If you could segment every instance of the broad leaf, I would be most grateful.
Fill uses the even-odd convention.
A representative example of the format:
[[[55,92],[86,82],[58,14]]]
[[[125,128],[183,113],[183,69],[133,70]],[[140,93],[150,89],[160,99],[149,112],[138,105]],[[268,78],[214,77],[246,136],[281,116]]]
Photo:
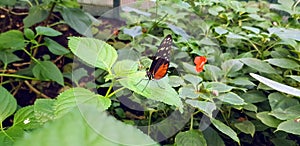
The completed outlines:
[[[240,68],[241,70],[243,66],[243,62],[242,64],[238,59],[231,59],[229,60],[225,60],[227,61],[223,62],[221,66],[223,71],[227,73],[225,74],[231,74],[236,72],[240,70]]]
[[[181,100],[179,97],[178,93],[168,84],[167,80],[167,76],[162,79],[158,80],[151,80],[145,79],[145,72],[140,71],[129,75],[125,78],[120,79],[119,81],[121,85],[147,98],[157,101],[163,102],[170,105],[173,105],[179,108],[180,111],[182,111],[183,105]],[[149,81],[149,84],[146,83]]]
[[[191,86],[184,86],[182,87],[178,89],[180,90],[178,90],[180,98],[184,98],[182,99],[189,98],[194,99],[199,97],[199,96],[198,92],[197,94],[195,88]]]
[[[26,18],[23,19],[25,29],[26,28],[27,28],[37,23],[41,22],[46,19],[49,13],[49,11],[44,8],[43,5],[37,5],[39,6],[34,6],[30,7],[29,12],[29,13]]]
[[[200,131],[196,130],[191,130],[189,131],[181,132],[177,134],[175,138],[175,142],[177,146],[207,146],[206,141],[203,135]]]
[[[273,111],[281,111],[288,108],[292,106],[299,105],[299,101],[298,100],[293,98],[288,98],[290,97],[286,96],[283,94],[277,92],[269,94],[268,99],[269,99],[269,103],[272,110]]]
[[[205,112],[206,115],[212,118],[213,111],[217,109],[216,105],[214,103],[205,101],[191,100],[186,100],[186,104],[187,103],[196,108],[197,108],[202,111]]]
[[[68,45],[73,53],[78,57],[90,65],[95,66],[93,67],[98,67],[107,71],[109,71],[115,62],[117,58],[117,53],[115,49],[111,46],[105,42],[103,41],[91,38],[90,38],[89,38],[69,37],[69,40]]]
[[[264,84],[278,91],[293,95],[297,97],[300,97],[300,90],[292,87],[290,86],[285,85],[269,79],[253,73],[250,73],[251,76]]]
[[[33,129],[41,125],[38,121],[35,116],[34,110],[34,106],[32,104],[31,106],[27,106],[20,109],[15,113],[14,117],[14,121],[13,126],[21,127],[22,129],[29,130]]]
[[[282,131],[286,131],[284,132],[291,133],[296,135],[300,135],[300,122],[296,122],[298,121],[292,119],[292,120],[285,121],[279,124],[276,130],[277,131],[281,130]]]
[[[266,61],[273,65],[283,68],[290,69],[299,69],[300,65],[295,61],[290,59],[284,58],[274,58],[272,59],[267,59]]]
[[[241,95],[241,96],[244,100],[246,103],[255,103],[262,102],[266,100],[267,100],[267,98],[263,93],[263,92],[255,90],[251,91],[249,91]]]
[[[4,51],[0,51],[0,60],[6,65],[13,62],[22,60],[22,59],[15,55],[11,52],[6,51],[2,50]]]
[[[215,90],[219,92],[220,93],[227,92],[231,91],[234,87],[230,86],[220,82],[204,82],[203,84],[205,89],[210,91],[214,91]]]
[[[297,105],[291,106],[287,108],[281,110],[271,111],[270,115],[271,115],[281,120],[286,120],[295,119],[299,117],[300,115],[300,106],[299,104]]]
[[[89,16],[80,9],[78,8],[70,8],[64,7],[61,12],[61,14],[63,18],[67,23],[70,26],[79,33],[86,36],[91,37],[93,36],[90,27],[91,29],[92,22]]]
[[[16,100],[13,96],[13,95],[8,92],[4,87],[0,86],[0,121],[1,123],[8,117],[14,113],[17,108],[17,104]]]
[[[201,77],[189,74],[187,74],[183,76],[184,79],[189,82],[192,83],[192,84],[196,90],[198,85],[203,79]]]
[[[269,64],[265,62],[255,58],[243,58],[241,59],[240,59],[243,63],[252,68],[260,72],[268,73],[272,74],[276,74],[276,70],[272,68]]]
[[[63,86],[64,86],[64,82],[62,73],[60,71],[54,63],[50,61],[41,61],[34,66],[32,71],[34,76],[39,79],[42,80],[52,80]]]
[[[114,66],[113,67],[113,71],[115,75],[119,77],[123,77],[135,72],[138,70],[138,62],[131,60],[124,60],[116,62]]]
[[[82,104],[89,105],[90,105],[97,108],[99,110],[106,110],[111,105],[111,101],[109,98],[105,98],[105,97],[98,94],[96,94],[87,89],[81,88],[73,88],[66,91],[65,91],[58,96],[55,105],[55,113],[54,111],[55,116],[60,117],[64,116],[74,108]]]
[[[136,38],[134,37],[138,36],[142,34],[142,27],[140,26],[136,26],[129,29],[125,28],[124,29],[124,34],[130,35],[131,37]]]
[[[18,50],[22,49],[26,46],[25,41],[23,35],[23,33],[17,30],[11,30],[0,34],[0,50],[5,49],[9,49]]]
[[[281,121],[270,115],[269,116],[269,112],[259,112],[261,113],[257,113],[256,116],[260,121],[261,119],[261,122],[270,127],[276,128],[281,122]]]
[[[234,131],[229,127],[223,123],[215,119],[210,119],[212,123],[217,129],[231,138],[239,144],[240,144],[240,141],[238,137],[237,136],[236,132]]]
[[[234,105],[242,105],[246,104],[243,99],[236,94],[232,92],[228,92],[228,93],[223,94],[217,97],[217,99],[218,99],[224,102]]]
[[[253,137],[255,132],[255,128],[254,124],[250,121],[242,121],[244,122],[236,123],[234,125],[235,127],[244,133],[249,134]]]
[[[292,75],[287,76],[297,81],[298,82],[300,82],[300,76]]]
[[[217,132],[212,128],[211,127],[207,127],[203,132],[203,134],[206,140],[208,146],[225,146],[224,142]]]
[[[75,109],[74,109],[68,114],[50,123],[46,126],[33,132],[28,134],[25,138],[16,142],[15,146],[38,146],[42,145],[46,146],[59,145],[86,145],[91,146],[108,145],[112,146],[113,145],[158,145],[151,138],[143,133],[138,129],[130,125],[127,125],[106,114],[105,112],[101,112],[96,109],[92,106],[84,106],[82,105]]]

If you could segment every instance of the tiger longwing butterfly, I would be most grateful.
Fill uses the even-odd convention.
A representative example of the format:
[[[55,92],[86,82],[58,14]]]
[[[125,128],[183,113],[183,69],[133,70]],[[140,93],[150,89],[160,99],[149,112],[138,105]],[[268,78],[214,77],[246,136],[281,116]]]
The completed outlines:
[[[172,41],[172,37],[171,35],[167,35],[163,40],[158,48],[158,50],[156,54],[152,57],[153,61],[151,65],[149,70],[146,71],[146,75],[148,78],[149,79],[146,85],[142,91],[146,88],[149,83],[150,80],[158,80],[164,77],[167,73],[169,65],[171,51]],[[140,83],[139,81],[138,85]]]

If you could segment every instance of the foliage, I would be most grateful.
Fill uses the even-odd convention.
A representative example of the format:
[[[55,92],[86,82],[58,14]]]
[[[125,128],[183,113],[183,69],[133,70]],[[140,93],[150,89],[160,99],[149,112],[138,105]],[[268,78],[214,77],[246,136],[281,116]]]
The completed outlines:
[[[90,29],[92,19],[78,7],[78,3],[72,0],[62,1],[48,0],[41,3],[26,1],[30,7],[28,16],[23,20],[24,30],[10,30],[0,34],[1,85],[0,90],[0,118],[1,122],[0,145],[39,145],[43,144],[56,145],[156,145],[160,142],[178,145],[226,145],[269,144],[279,145],[283,142],[293,146],[300,142],[300,114],[299,110],[300,84],[300,49],[300,29],[299,19],[300,10],[298,4],[292,0],[283,1],[279,0],[277,4],[270,4],[264,1],[256,2],[225,1],[212,0],[204,1],[178,0],[170,2],[160,1],[155,2],[156,6],[146,11],[127,6],[122,8],[127,14],[120,16],[128,23],[115,32],[100,29],[94,35]],[[154,52],[162,38],[168,34],[172,35],[174,46],[168,75],[160,80],[148,82],[145,78],[145,69],[150,67],[151,59],[142,57]],[[77,37],[68,37],[68,49],[56,41],[55,37],[61,37],[63,33],[54,29],[55,24],[48,24],[53,12],[59,12],[65,22],[80,34],[96,38]],[[38,95],[48,99],[36,99],[33,105],[18,107],[14,96],[19,89],[14,89],[11,81],[18,82],[21,88],[23,82]],[[61,93],[52,99],[36,89],[42,89],[43,83],[50,83],[63,87]],[[124,107],[124,100],[129,101],[142,111],[142,117]],[[70,59],[73,63],[59,65],[52,59],[58,56]],[[30,64],[23,68],[15,68],[14,63],[25,62]],[[205,55],[205,62],[196,61],[196,70],[193,60]],[[2,1],[2,5],[15,5],[17,1]],[[36,55],[44,48],[48,48],[48,54]],[[5,120],[11,120],[13,115],[12,126],[3,125]],[[104,37],[111,36],[107,42],[98,39]],[[105,92],[101,94],[93,93],[96,90]],[[13,68],[17,72],[9,72]],[[88,79],[91,75],[95,80]],[[110,115],[116,116],[117,120]]]

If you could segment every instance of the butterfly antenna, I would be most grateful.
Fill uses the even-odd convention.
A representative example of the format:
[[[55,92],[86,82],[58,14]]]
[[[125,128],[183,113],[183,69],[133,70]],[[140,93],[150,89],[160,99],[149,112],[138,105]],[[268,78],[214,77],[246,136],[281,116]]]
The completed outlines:
[[[149,79],[145,87],[143,88],[142,92],[145,90],[148,85],[150,81]]]

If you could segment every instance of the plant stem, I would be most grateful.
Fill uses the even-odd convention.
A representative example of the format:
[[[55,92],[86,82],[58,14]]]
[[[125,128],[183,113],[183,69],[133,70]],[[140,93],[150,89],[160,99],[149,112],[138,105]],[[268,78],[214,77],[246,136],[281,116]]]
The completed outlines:
[[[20,75],[12,74],[0,74],[0,76],[11,77],[19,78],[31,80],[38,80],[38,79],[30,77]]]
[[[190,129],[191,131],[193,128],[193,114],[191,114]]]
[[[4,134],[5,135],[12,141],[14,142],[14,139],[5,132],[3,128],[2,122],[0,122],[0,129]]]
[[[124,89],[125,89],[125,87],[121,87],[123,88],[120,88],[116,90],[107,96],[107,98],[109,98],[118,92]]]
[[[110,97],[108,97],[111,90],[113,86],[114,82],[114,81],[113,79],[109,87],[109,88],[106,93],[105,97],[108,98]]]
[[[36,62],[37,63],[38,63],[40,62],[36,59],[24,48],[23,50],[26,54],[30,56],[30,58]]]

